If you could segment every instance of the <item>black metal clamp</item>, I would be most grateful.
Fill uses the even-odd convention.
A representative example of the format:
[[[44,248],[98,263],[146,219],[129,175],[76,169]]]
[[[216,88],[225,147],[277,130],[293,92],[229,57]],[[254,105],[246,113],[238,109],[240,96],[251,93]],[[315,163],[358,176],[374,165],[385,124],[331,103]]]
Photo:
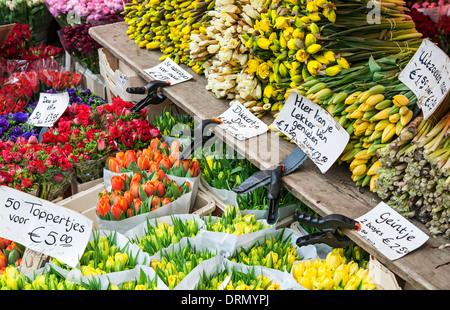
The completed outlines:
[[[294,220],[322,230],[322,231],[310,234],[297,238],[296,243],[299,247],[311,244],[320,243],[324,243],[332,247],[338,248],[342,248],[352,244],[353,242],[351,239],[344,235],[338,230],[341,228],[346,228],[358,231],[360,230],[360,225],[357,221],[340,214],[333,214],[323,217],[315,216],[298,211],[296,211],[293,216]]]
[[[188,159],[195,150],[199,147],[206,147],[214,142],[217,138],[214,133],[210,131],[211,128],[223,123],[222,121],[216,118],[208,119],[202,121],[196,128],[184,130],[178,134],[188,136],[193,136],[194,138],[190,146],[183,150],[179,157],[180,160],[184,160]]]
[[[147,96],[134,105],[130,110],[132,112],[138,112],[146,106],[150,104],[152,105],[156,105],[161,103],[167,99],[165,95],[157,92],[159,89],[168,86],[170,86],[170,82],[161,81],[157,80],[158,81],[153,81],[149,83],[143,87],[130,87],[126,89],[127,92],[133,94],[147,94]]]
[[[279,165],[274,169],[272,170],[271,175],[268,192],[269,204],[268,215],[267,220],[268,224],[272,225],[277,221],[278,217],[279,200],[282,188],[281,182],[282,174],[284,170],[284,165]]]

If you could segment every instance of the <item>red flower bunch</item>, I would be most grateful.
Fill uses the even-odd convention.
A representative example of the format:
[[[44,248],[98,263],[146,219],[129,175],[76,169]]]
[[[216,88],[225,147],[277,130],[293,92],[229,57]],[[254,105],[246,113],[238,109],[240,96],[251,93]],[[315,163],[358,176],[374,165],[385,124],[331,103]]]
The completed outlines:
[[[2,47],[0,47],[0,59],[20,59],[21,55],[25,54],[28,48],[31,44],[31,29],[29,24],[16,23],[13,29],[7,39],[4,43]]]
[[[148,147],[151,139],[161,137],[160,131],[156,128],[146,119],[147,109],[145,108],[137,113],[133,113],[129,110],[135,105],[132,103],[124,101],[118,97],[113,99],[111,104],[109,104],[97,107],[95,112],[99,117],[106,130],[113,136],[120,150],[125,150],[132,149],[136,151]]]
[[[0,140],[0,153],[1,155],[0,160],[0,164],[6,165],[13,164],[17,165],[21,167],[25,167],[26,162],[28,162],[29,155],[30,153],[28,151],[30,146],[38,143],[35,136],[31,136],[28,140],[22,137],[18,137],[15,143],[9,140],[5,142]]]
[[[26,56],[30,57],[32,60],[37,59],[41,59],[50,57],[55,58],[60,56],[64,53],[64,49],[60,47],[53,47],[55,46],[41,44],[41,45],[29,48],[26,53]]]
[[[437,26],[430,17],[426,15],[414,8],[412,8],[409,13],[409,14],[413,20],[416,26],[417,31],[418,31],[425,37],[432,39],[436,37],[437,35]]]
[[[106,156],[117,149],[114,139],[95,122],[91,107],[83,104],[72,104],[65,112],[57,122],[54,127],[50,128],[47,132],[42,135],[43,143],[58,145],[62,146],[64,152],[70,159],[74,163],[96,159]]]
[[[99,195],[99,200],[97,204],[97,214],[101,219],[108,220],[120,220],[155,210],[174,201],[183,195],[190,192],[191,188],[189,183],[185,182],[179,187],[174,181],[167,178],[162,170],[157,170],[148,176],[144,173],[135,173],[131,176],[124,174],[115,176],[111,179],[112,191],[106,191]]]
[[[56,91],[60,91],[64,90],[73,86],[77,86],[80,82],[83,75],[69,71],[60,71],[43,69],[37,72],[39,77],[39,81],[41,82],[41,90],[48,89],[52,89]]]
[[[27,72],[15,72],[8,78],[0,79],[0,89],[0,115],[11,113],[15,113],[23,111],[27,103],[28,99],[38,92],[38,88],[39,82],[37,73],[32,71]]]
[[[151,173],[160,169],[164,171],[165,173],[181,177],[195,177],[201,174],[198,161],[193,161],[189,159],[182,161],[178,159],[180,152],[180,143],[177,139],[172,143],[170,151],[167,143],[161,141],[157,138],[155,138],[150,141],[150,147],[136,152],[133,150],[128,150],[124,152],[118,152],[115,157],[109,157],[106,162],[106,169],[116,173],[130,172],[136,169]]]
[[[62,147],[58,146],[50,145],[42,143],[38,143],[30,146],[24,156],[29,160],[27,167],[31,173],[36,173],[41,175],[45,174],[50,171],[65,171],[63,172],[71,171],[72,164],[69,160],[65,155]],[[55,175],[55,181],[62,181],[58,178],[61,176]]]
[[[16,189],[22,191],[29,193],[33,192],[37,189],[36,176],[30,173],[26,170],[22,168],[22,166],[15,164],[0,164],[0,185],[5,185]]]

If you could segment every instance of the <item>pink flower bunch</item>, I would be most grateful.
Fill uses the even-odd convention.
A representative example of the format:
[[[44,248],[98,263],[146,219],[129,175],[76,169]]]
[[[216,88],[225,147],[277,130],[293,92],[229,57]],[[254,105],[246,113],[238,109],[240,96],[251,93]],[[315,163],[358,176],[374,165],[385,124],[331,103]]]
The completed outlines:
[[[431,8],[441,6],[443,6],[449,3],[449,1],[444,0],[441,0],[437,1],[422,1],[420,4],[417,2],[413,4],[412,8],[416,9],[425,8]]]
[[[117,0],[65,0],[45,0],[51,14],[55,17],[74,14],[76,18],[80,18],[80,23],[84,22],[93,23],[108,21],[115,21],[123,19],[120,13],[124,10],[124,3],[129,1]]]

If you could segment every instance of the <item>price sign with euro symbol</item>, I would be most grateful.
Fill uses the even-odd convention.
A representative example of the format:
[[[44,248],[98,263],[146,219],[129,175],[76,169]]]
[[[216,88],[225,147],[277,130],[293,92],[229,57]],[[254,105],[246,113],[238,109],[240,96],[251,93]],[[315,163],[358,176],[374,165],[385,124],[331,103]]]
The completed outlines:
[[[416,96],[418,105],[422,110],[425,119],[432,115],[448,95],[450,86],[450,60],[449,56],[432,42],[425,39],[422,43],[417,51],[406,66],[399,75],[399,80],[403,82]]]
[[[76,265],[84,251],[92,230],[93,225],[92,220],[77,212],[52,203],[34,196],[6,186],[0,186],[0,236],[19,243],[37,252],[56,258],[72,267]]]

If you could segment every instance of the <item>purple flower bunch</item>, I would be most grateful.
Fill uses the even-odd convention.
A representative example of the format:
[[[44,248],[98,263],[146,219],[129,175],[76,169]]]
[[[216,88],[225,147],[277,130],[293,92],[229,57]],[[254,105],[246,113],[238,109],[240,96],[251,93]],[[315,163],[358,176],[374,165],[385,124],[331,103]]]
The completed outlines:
[[[4,141],[10,140],[16,142],[19,137],[22,137],[28,140],[32,136],[38,137],[39,129],[27,123],[30,113],[18,112],[14,114],[11,113],[0,116],[0,139]]]
[[[65,50],[76,58],[95,74],[99,74],[99,63],[98,54],[97,50],[102,46],[89,35],[89,29],[93,24],[86,23],[78,25],[68,26],[61,29],[59,33],[61,42]]]
[[[83,104],[88,106],[92,108],[96,108],[96,107],[104,104],[107,102],[103,98],[93,93],[90,89],[86,89],[81,87],[72,87],[65,90],[69,95],[69,105],[76,104],[78,105]],[[53,93],[57,92],[52,89],[44,91],[46,93]]]
[[[61,41],[66,51],[70,53],[75,52],[80,53],[86,56],[94,52],[96,53],[101,46],[98,42],[93,39],[89,34],[89,30],[92,25],[87,23],[71,26],[67,26],[62,29],[62,34]]]

